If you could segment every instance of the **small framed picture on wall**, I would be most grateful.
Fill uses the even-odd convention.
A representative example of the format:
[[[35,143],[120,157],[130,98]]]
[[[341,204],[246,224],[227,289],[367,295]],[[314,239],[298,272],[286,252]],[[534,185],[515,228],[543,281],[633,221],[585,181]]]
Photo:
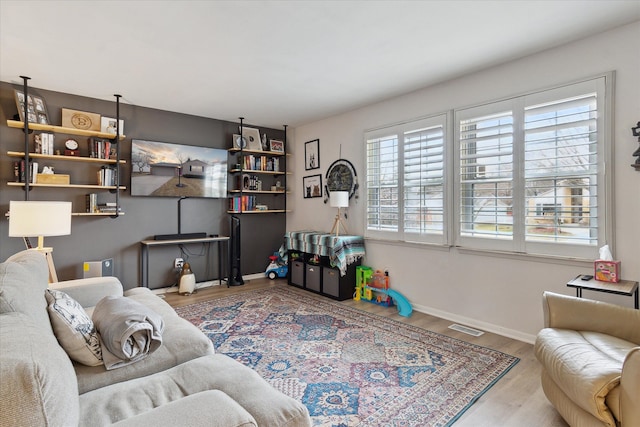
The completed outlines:
[[[319,145],[319,139],[316,139],[305,143],[305,170],[319,169],[320,166]]]
[[[304,198],[311,198],[322,197],[322,176],[320,174],[316,175],[307,176],[303,178],[303,184]]]

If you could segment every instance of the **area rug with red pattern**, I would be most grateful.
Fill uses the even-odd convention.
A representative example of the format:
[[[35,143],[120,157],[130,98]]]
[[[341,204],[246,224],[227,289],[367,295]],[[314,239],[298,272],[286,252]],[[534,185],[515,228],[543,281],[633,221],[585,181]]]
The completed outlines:
[[[282,285],[233,295],[177,308],[178,314],[198,327],[211,339],[217,352],[225,354],[254,369],[276,389],[302,402],[308,408],[315,426],[339,427],[374,426],[449,426],[484,393],[520,360],[510,355],[347,306],[338,302],[288,286]]]

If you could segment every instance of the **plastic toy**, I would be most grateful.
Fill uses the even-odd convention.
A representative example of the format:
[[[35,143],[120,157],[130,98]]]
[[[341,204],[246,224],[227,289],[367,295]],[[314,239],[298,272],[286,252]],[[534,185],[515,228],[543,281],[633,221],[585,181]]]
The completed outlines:
[[[388,306],[396,305],[401,316],[408,317],[412,314],[412,307],[409,301],[403,295],[396,291],[389,288],[389,273],[378,270],[374,272],[370,267],[362,266],[356,268],[356,289],[354,295],[354,300],[363,300],[374,303],[379,305]]]
[[[267,267],[265,272],[265,276],[271,280],[275,280],[277,278],[286,278],[288,273],[288,266],[285,259],[280,255],[280,252],[274,252],[274,254],[269,257],[270,263]]]

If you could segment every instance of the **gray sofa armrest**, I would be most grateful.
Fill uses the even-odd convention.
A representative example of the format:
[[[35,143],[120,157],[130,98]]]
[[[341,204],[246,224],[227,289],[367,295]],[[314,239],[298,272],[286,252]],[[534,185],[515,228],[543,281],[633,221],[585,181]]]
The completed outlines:
[[[158,407],[150,411],[113,424],[118,427],[137,427],[141,426],[168,427],[182,426],[199,427],[226,427],[230,426],[239,427],[258,427],[255,419],[237,403],[224,393],[218,390],[209,390],[194,394]]]
[[[640,345],[640,310],[592,300],[558,294],[547,291],[543,293],[543,306],[545,327],[581,331],[592,331],[607,334]]]
[[[636,347],[629,352],[626,357],[623,366],[620,384],[621,389],[620,400],[620,423],[622,427],[633,426],[640,426],[640,407],[637,402],[640,402],[640,347]]]
[[[66,293],[81,304],[85,308],[95,306],[99,300],[106,296],[123,296],[123,286],[117,277],[108,276],[106,277],[95,277],[83,279],[79,279],[53,283],[49,285],[50,289],[58,290]]]

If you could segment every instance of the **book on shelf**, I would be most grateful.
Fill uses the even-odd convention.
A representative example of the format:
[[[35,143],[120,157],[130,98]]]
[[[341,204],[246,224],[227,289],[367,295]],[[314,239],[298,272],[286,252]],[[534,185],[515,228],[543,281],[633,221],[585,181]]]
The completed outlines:
[[[92,137],[88,139],[89,143],[89,157],[93,158],[104,159],[109,159],[111,150],[111,143],[109,140],[98,138]]]
[[[235,196],[229,199],[229,210],[237,212],[242,211],[250,211],[255,209],[256,203],[256,196],[242,195],[244,196]]]
[[[34,151],[36,154],[53,155],[54,153],[54,133],[42,133],[34,135]]]
[[[85,198],[86,200],[86,212],[90,213],[94,213],[97,212],[97,194],[95,193],[89,193],[91,194],[86,194]]]
[[[31,183],[34,184],[37,182],[38,168],[38,163],[36,162],[31,162],[32,166],[31,170],[31,174],[30,179],[31,179]]]
[[[28,168],[26,161],[23,159],[18,161],[13,162],[14,178],[15,182],[25,183],[27,180],[31,183],[36,183],[38,171],[38,163],[30,160]]]
[[[102,166],[100,170],[97,171],[97,175],[98,185],[105,186],[116,186],[117,182],[117,168],[109,166]]]
[[[280,169],[279,162],[278,158],[266,156],[267,155],[258,156],[250,154],[251,155],[245,155],[240,158],[239,163],[243,170],[268,171],[273,171],[278,172]]]
[[[105,213],[117,213],[115,212],[121,213],[123,212],[122,207],[114,206],[109,206],[98,204],[96,210],[97,208],[96,212]]]

